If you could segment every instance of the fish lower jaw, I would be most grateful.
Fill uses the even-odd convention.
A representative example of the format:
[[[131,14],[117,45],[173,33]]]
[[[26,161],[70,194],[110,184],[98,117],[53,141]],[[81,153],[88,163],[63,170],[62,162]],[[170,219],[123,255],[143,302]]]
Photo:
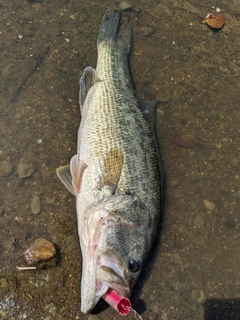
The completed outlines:
[[[97,287],[98,289],[96,293],[96,297],[101,297],[109,290],[113,290],[117,292],[119,294],[124,297],[129,298],[130,294],[129,290],[125,288],[124,289],[121,287],[117,285],[114,285],[110,283],[99,280],[97,280]]]
[[[97,280],[97,288],[96,297],[101,297],[108,291],[109,287],[107,284],[99,280]]]

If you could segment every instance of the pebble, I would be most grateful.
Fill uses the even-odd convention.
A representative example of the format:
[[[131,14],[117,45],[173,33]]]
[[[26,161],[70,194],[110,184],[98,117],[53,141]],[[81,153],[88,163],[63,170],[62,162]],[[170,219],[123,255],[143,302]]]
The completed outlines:
[[[201,227],[204,223],[204,219],[199,215],[197,215],[193,221],[195,226],[197,227]]]
[[[141,12],[141,10],[138,6],[134,5],[131,1],[122,1],[119,5],[119,10],[124,11],[129,11],[133,10],[132,11],[137,13]]]
[[[24,257],[28,265],[33,265],[37,263],[38,262],[47,260],[55,256],[56,254],[56,250],[54,244],[49,241],[45,239],[40,237],[41,238],[36,239],[24,253]]]
[[[203,303],[205,300],[205,295],[203,291],[201,289],[199,293],[199,298],[197,300],[199,303]]]
[[[141,10],[138,6],[134,5],[133,4],[132,10],[137,13],[140,13],[141,11]]]
[[[8,282],[6,278],[2,277],[0,279],[0,288],[4,288],[8,287]]]
[[[47,204],[54,204],[56,199],[55,196],[53,196],[48,198],[47,197],[47,201],[46,199]]]
[[[49,312],[51,314],[55,316],[55,314],[56,316],[58,312],[58,308],[55,304],[51,303],[45,307],[45,310]]]
[[[64,247],[63,245],[63,249],[65,252],[69,252],[72,251],[76,249],[76,240],[74,236],[72,235],[71,235],[67,237],[63,240]]]
[[[216,152],[212,152],[208,158],[209,161],[215,161],[217,157]]]
[[[13,169],[13,168],[10,162],[6,160],[4,160],[0,162],[0,176],[3,177],[9,176],[12,173]]]
[[[24,178],[32,176],[33,172],[34,172],[32,164],[19,163],[18,165],[17,172],[20,178]]]
[[[7,238],[6,247],[9,251],[14,251],[16,247],[16,240],[14,236],[9,237],[11,238]]]
[[[152,35],[154,33],[154,29],[152,27],[146,26],[144,27],[140,27],[138,31],[143,35],[147,37]]]
[[[230,164],[235,167],[237,167],[240,160],[237,158],[233,158],[230,160]]]
[[[98,316],[94,315],[90,315],[88,318],[88,320],[100,320],[100,318]]]
[[[215,203],[213,202],[207,201],[209,200],[204,200],[204,204],[205,208],[211,211],[215,209]]]
[[[133,5],[134,4],[128,1],[122,1],[119,5],[119,9],[122,11],[127,11],[132,9]]]
[[[173,256],[176,264],[181,265],[183,264],[183,261],[179,253],[175,251],[174,253],[173,251]]]
[[[39,196],[35,195],[34,195],[31,200],[31,209],[32,213],[36,215],[37,214],[40,212],[41,208],[41,201]]]

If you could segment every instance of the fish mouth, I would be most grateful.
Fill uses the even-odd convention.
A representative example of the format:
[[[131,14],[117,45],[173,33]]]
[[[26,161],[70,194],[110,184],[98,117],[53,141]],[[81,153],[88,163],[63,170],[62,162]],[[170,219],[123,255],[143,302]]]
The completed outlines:
[[[101,259],[96,263],[95,259],[91,259],[83,264],[83,270],[81,282],[81,311],[86,314],[90,312],[97,304],[103,295],[110,289],[114,290],[120,295],[127,298],[130,296],[130,291],[129,286],[126,281],[124,276],[124,272],[119,264],[113,264],[113,261],[106,259],[104,254]]]
[[[88,284],[84,283],[84,279],[82,276],[81,289],[81,313],[82,311],[85,315],[86,314],[92,311],[97,304],[98,302],[101,298],[108,290],[109,289],[108,285],[94,278],[94,282],[90,281]]]
[[[109,289],[116,291],[117,293],[123,297],[128,298],[129,298],[130,294],[130,292],[127,288],[122,286],[118,284],[116,284],[112,282],[110,283],[105,281],[97,280],[98,285],[102,288],[98,291],[97,290],[96,296],[102,297]]]
[[[108,283],[108,282],[96,279],[96,292],[95,290],[94,295],[95,296],[91,295],[84,296],[82,292],[81,303],[81,312],[85,313],[86,314],[92,311],[97,304],[101,298],[103,296],[104,296],[109,289],[115,290],[118,294],[124,297],[128,298],[130,295],[129,291],[125,288],[117,284],[112,283]]]

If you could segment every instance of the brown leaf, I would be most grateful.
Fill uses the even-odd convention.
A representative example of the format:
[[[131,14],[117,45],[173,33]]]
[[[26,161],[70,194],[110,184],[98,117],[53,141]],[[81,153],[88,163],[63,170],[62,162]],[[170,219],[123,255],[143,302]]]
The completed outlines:
[[[215,14],[217,15],[215,17],[212,13],[208,14],[203,22],[207,23],[211,28],[217,29],[221,29],[223,26],[225,22],[223,16],[219,14]]]
[[[171,137],[170,140],[177,145],[184,148],[205,148],[205,146],[196,140],[190,137],[183,135],[175,135]]]

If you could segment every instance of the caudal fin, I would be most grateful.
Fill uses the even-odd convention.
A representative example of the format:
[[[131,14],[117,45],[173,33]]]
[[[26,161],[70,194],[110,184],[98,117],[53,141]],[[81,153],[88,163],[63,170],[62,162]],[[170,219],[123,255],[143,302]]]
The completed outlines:
[[[98,42],[101,42],[109,38],[114,38],[116,35],[118,31],[118,27],[120,22],[121,15],[121,11],[117,11],[119,10],[112,8],[111,7],[109,11],[108,9],[104,16],[101,23],[98,38]]]

